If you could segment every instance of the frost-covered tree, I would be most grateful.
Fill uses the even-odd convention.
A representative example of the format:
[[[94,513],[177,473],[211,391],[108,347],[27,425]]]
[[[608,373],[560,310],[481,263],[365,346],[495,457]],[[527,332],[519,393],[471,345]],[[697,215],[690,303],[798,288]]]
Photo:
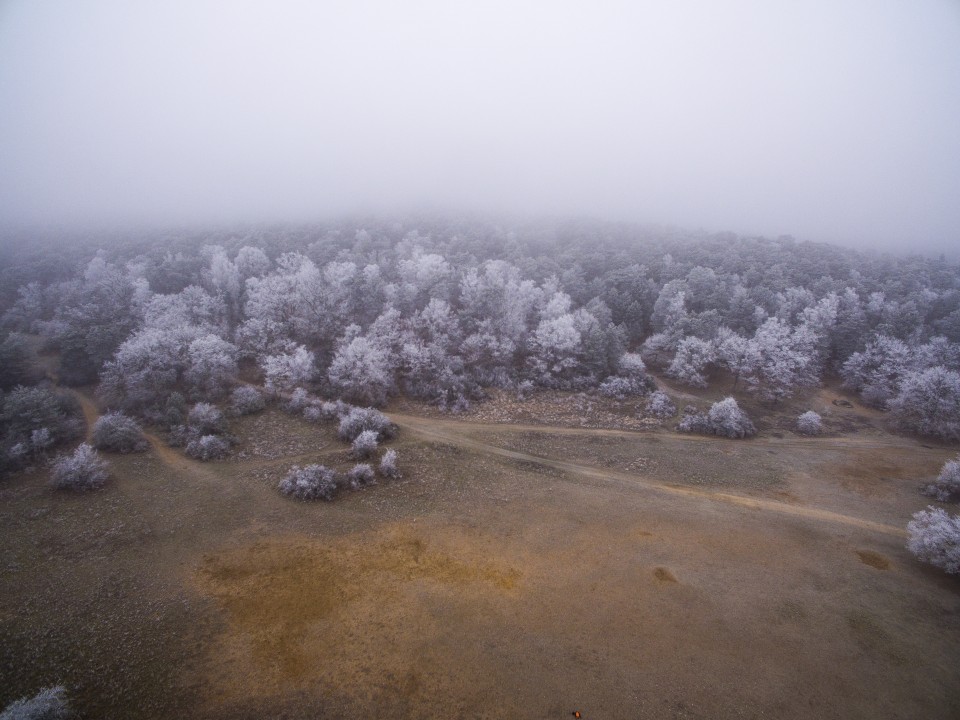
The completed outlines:
[[[924,488],[924,494],[931,496],[942,502],[947,502],[960,500],[960,456],[956,459],[947,461],[942,468],[937,480]]]
[[[302,467],[296,465],[292,466],[279,485],[279,489],[282,494],[301,500],[312,500],[321,499],[329,501],[333,499],[338,486],[337,475],[335,471],[323,465],[313,464]]]
[[[43,451],[52,446],[79,436],[83,427],[79,408],[71,397],[57,394],[44,387],[20,387],[15,388],[2,398],[0,406],[0,443],[7,449],[21,442],[26,452]],[[34,433],[43,430],[47,431],[42,447],[34,447]]]
[[[678,410],[667,394],[661,391],[657,391],[652,393],[649,397],[645,407],[645,413],[653,417],[663,419],[673,417]]]
[[[108,478],[107,463],[100,458],[96,450],[90,444],[82,443],[72,454],[59,456],[52,466],[51,475],[51,485],[56,489],[65,490],[86,491],[100,488],[105,484]]]
[[[264,372],[266,390],[273,392],[285,392],[308,383],[313,379],[315,371],[315,356],[302,345],[293,347],[288,351],[265,357],[262,361],[261,365]]]
[[[395,479],[402,477],[397,465],[398,461],[398,455],[397,451],[393,449],[388,449],[383,455],[379,467],[379,471],[382,476],[386,478]]]
[[[706,373],[708,366],[716,360],[714,344],[694,336],[688,336],[679,342],[674,358],[667,370],[667,374],[685,384],[695,387],[703,388],[707,387]]]
[[[712,434],[733,438],[744,438],[756,434],[756,428],[746,415],[739,407],[735,399],[730,396],[713,404],[708,413],[708,420]]]
[[[898,339],[880,335],[869,342],[863,351],[854,353],[844,362],[841,371],[844,387],[860,393],[866,403],[883,408],[897,394],[901,380],[911,367],[912,361],[911,352],[907,344]]]
[[[352,407],[342,417],[339,424],[338,435],[344,441],[351,442],[364,431],[371,431],[375,432],[379,441],[389,440],[396,436],[396,426],[381,412],[373,408],[364,408]]]
[[[333,389],[349,401],[373,405],[384,405],[388,397],[395,389],[392,359],[388,350],[364,336],[358,336],[342,344],[335,354],[328,371],[328,379]]]
[[[188,456],[203,461],[222,459],[228,455],[230,446],[229,441],[222,437],[212,434],[204,434],[190,440],[185,447],[185,451]]]
[[[378,433],[373,430],[366,430],[362,432],[353,440],[351,448],[351,456],[356,459],[361,460],[367,459],[375,453],[378,446]]]
[[[899,393],[889,404],[896,422],[903,429],[923,435],[954,441],[960,438],[960,373],[938,366],[925,370],[908,373],[901,382]]]
[[[942,569],[951,574],[960,573],[960,515],[949,516],[944,510],[930,506],[925,510],[915,513],[911,522],[907,526],[908,536],[907,548],[919,559]]]
[[[795,388],[810,381],[807,369],[813,359],[798,341],[797,335],[782,321],[776,318],[769,318],[757,331],[747,346],[746,356],[743,362],[743,375],[750,390],[764,400],[777,402],[791,395]]]
[[[362,463],[354,466],[347,474],[347,480],[351,489],[357,490],[370,485],[376,484],[376,476],[370,464]]]
[[[796,425],[798,432],[805,435],[819,435],[822,431],[822,419],[820,415],[811,410],[805,412],[798,417]]]
[[[145,451],[149,445],[141,428],[136,421],[120,412],[111,412],[100,417],[94,424],[92,430],[92,443],[95,448],[109,452],[128,453]]]
[[[247,385],[241,385],[233,390],[230,397],[230,409],[233,414],[239,416],[257,413],[263,410],[266,405],[263,395],[257,388]]]
[[[213,334],[207,334],[192,341],[187,350],[189,362],[184,378],[192,385],[197,396],[202,398],[215,399],[221,397],[236,375],[238,351],[234,345]]]
[[[66,689],[62,686],[42,688],[35,696],[22,698],[11,703],[0,713],[0,720],[68,720],[72,714],[66,696]]]
[[[190,410],[187,418],[189,426],[194,433],[199,435],[218,434],[224,434],[227,430],[227,422],[221,410],[215,406],[209,403],[197,403]]]

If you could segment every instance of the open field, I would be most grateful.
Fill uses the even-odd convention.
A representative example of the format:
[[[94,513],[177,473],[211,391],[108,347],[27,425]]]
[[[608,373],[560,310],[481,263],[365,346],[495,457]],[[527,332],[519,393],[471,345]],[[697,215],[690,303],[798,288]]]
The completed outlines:
[[[563,718],[578,709],[585,718],[954,718],[960,715],[960,582],[916,561],[904,549],[904,525],[927,502],[916,489],[956,452],[887,433],[875,414],[858,407],[825,415],[829,435],[811,439],[793,435],[775,415],[752,441],[732,441],[675,434],[655,425],[617,427],[617,408],[578,408],[576,395],[556,398],[558,421],[534,411],[510,424],[491,422],[501,408],[495,400],[459,421],[406,403],[394,409],[403,479],[344,496],[333,503],[298,503],[282,497],[274,487],[292,462],[348,465],[346,451],[330,426],[314,426],[273,410],[232,423],[241,443],[226,462],[199,464],[155,440],[145,455],[111,456],[112,479],[103,491],[81,496],[50,492],[45,469],[19,474],[0,487],[0,521],[4,530],[0,617],[0,706],[43,685],[63,682],[86,718],[479,718]],[[809,402],[830,410],[832,394],[824,390]]]

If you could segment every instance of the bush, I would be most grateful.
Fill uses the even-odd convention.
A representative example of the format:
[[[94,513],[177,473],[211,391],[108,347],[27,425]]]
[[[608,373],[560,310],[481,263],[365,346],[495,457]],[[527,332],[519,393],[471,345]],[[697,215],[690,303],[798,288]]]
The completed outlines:
[[[357,464],[348,472],[347,476],[350,487],[355,490],[377,483],[376,482],[375,474],[370,464]]]
[[[952,574],[960,573],[960,516],[949,516],[944,510],[930,506],[925,510],[915,513],[912,520],[907,526],[908,536],[907,549],[922,561],[927,562]]]
[[[227,430],[226,420],[222,412],[214,405],[207,403],[197,403],[190,411],[188,417],[188,426],[193,433],[199,436],[224,434]]]
[[[366,459],[372,456],[375,452],[378,446],[377,432],[371,430],[364,430],[353,440],[351,454],[356,459]]]
[[[706,415],[697,411],[693,406],[687,406],[684,410],[684,415],[677,429],[682,432],[709,434],[732,438],[742,438],[754,435],[756,430],[753,424],[739,407],[734,398],[730,397],[713,404]]]
[[[61,685],[42,689],[32,698],[22,698],[11,703],[0,714],[0,720],[66,720],[70,715],[69,705],[65,697],[66,690]]]
[[[141,428],[134,420],[119,412],[112,412],[102,416],[95,422],[92,432],[92,444],[99,450],[122,453],[141,452],[147,449],[148,445]]]
[[[231,411],[234,415],[239,416],[253,414],[264,410],[266,404],[264,396],[257,388],[251,386],[243,385],[234,389],[230,397],[230,405]]]
[[[9,447],[21,442],[31,449],[34,430],[45,430],[50,434],[45,441],[41,435],[36,438],[40,441],[46,443],[46,448],[82,435],[84,424],[80,407],[71,396],[57,394],[45,388],[20,386],[14,389],[4,397],[0,411],[0,425],[3,429],[3,444]]]
[[[711,434],[711,429],[709,420],[707,415],[698,411],[695,407],[688,405],[683,409],[683,416],[676,429],[681,432],[703,434]]]
[[[298,414],[304,411],[314,400],[311,396],[308,391],[301,387],[294,389],[288,401],[284,406],[284,410],[291,414]]]
[[[813,411],[807,411],[798,417],[796,425],[799,433],[806,435],[819,435],[822,431],[822,421],[820,415]]]
[[[398,469],[397,464],[398,454],[396,450],[390,449],[385,452],[381,459],[379,470],[380,474],[384,477],[394,479],[400,478],[401,474]]]
[[[321,406],[317,405],[308,405],[303,411],[303,418],[309,422],[317,424],[325,420],[325,418]]]
[[[676,407],[667,394],[661,391],[656,391],[650,395],[645,407],[645,412],[650,416],[663,419],[671,417],[676,414]]]
[[[314,464],[302,468],[296,465],[291,467],[284,479],[280,482],[279,487],[282,494],[301,500],[313,500],[317,499],[332,500],[338,486],[336,472],[326,466]]]
[[[106,462],[101,459],[96,451],[91,445],[83,443],[70,455],[61,456],[54,462],[51,477],[51,482],[54,488],[81,491],[96,489],[102,487],[106,482],[108,475]]]
[[[517,386],[516,397],[518,401],[527,401],[532,397],[535,387],[532,381],[528,380],[524,380]]]
[[[230,446],[229,442],[223,438],[216,435],[208,434],[192,440],[187,443],[185,451],[187,455],[199,460],[204,461],[223,459],[228,455]]]
[[[610,376],[599,385],[598,391],[601,396],[622,400],[628,397],[646,395],[650,390],[650,381],[646,378],[634,378],[618,376]]]
[[[396,426],[381,412],[373,408],[363,408],[353,407],[340,421],[338,433],[341,440],[351,442],[364,431],[369,430],[376,432],[378,441],[392,439],[396,434]]]
[[[756,434],[756,428],[739,406],[734,398],[728,397],[712,405],[708,414],[711,431],[717,435],[732,438],[744,438]]]
[[[936,482],[929,485],[923,490],[924,494],[931,496],[942,502],[947,502],[960,499],[960,456],[955,460],[946,461]]]

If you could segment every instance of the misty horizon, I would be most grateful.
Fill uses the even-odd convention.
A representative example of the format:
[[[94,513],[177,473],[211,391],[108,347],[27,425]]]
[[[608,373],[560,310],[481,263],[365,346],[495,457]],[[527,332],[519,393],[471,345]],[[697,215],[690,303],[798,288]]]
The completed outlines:
[[[960,184],[960,7],[931,0],[906,7],[881,7],[869,2],[816,3],[774,8],[762,3],[676,3],[666,7],[609,2],[591,6],[488,3],[471,9],[426,2],[400,10],[377,2],[337,4],[173,3],[147,8],[106,1],[78,4],[9,2],[0,14],[0,228],[14,230],[305,222],[350,214],[397,215],[416,210],[536,217],[589,217],[743,235],[780,236],[882,250],[955,254],[960,206],[955,200]]]

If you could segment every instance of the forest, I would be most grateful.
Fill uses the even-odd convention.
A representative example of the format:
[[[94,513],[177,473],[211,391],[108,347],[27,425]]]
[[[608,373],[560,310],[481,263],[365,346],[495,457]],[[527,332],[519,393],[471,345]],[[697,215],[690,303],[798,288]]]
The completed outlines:
[[[849,431],[813,410],[813,393],[824,386],[855,400],[883,431],[954,452],[960,438],[960,265],[938,258],[870,253],[785,237],[770,239],[579,219],[529,221],[420,216],[399,218],[350,218],[328,223],[60,237],[13,238],[0,250],[0,471],[6,484],[49,467],[49,486],[67,494],[104,488],[115,473],[106,457],[137,456],[159,443],[197,463],[245,462],[251,450],[233,427],[272,408],[315,427],[330,423],[350,452],[329,458],[301,453],[270,475],[271,486],[288,501],[330,501],[383,482],[420,475],[423,467],[403,444],[411,431],[431,433],[410,411],[467,421],[507,398],[519,408],[545,397],[579,407],[608,402],[646,429],[714,438],[784,437],[777,427],[807,438]],[[960,457],[918,489],[935,503],[913,515],[906,545],[916,557],[954,574],[960,572],[960,517],[944,510],[960,498]],[[51,685],[22,707],[60,707],[65,690]],[[87,417],[80,401],[95,404],[95,418]],[[20,718],[14,705],[2,718]],[[792,413],[790,425],[774,419]],[[390,418],[398,407],[401,428]]]

